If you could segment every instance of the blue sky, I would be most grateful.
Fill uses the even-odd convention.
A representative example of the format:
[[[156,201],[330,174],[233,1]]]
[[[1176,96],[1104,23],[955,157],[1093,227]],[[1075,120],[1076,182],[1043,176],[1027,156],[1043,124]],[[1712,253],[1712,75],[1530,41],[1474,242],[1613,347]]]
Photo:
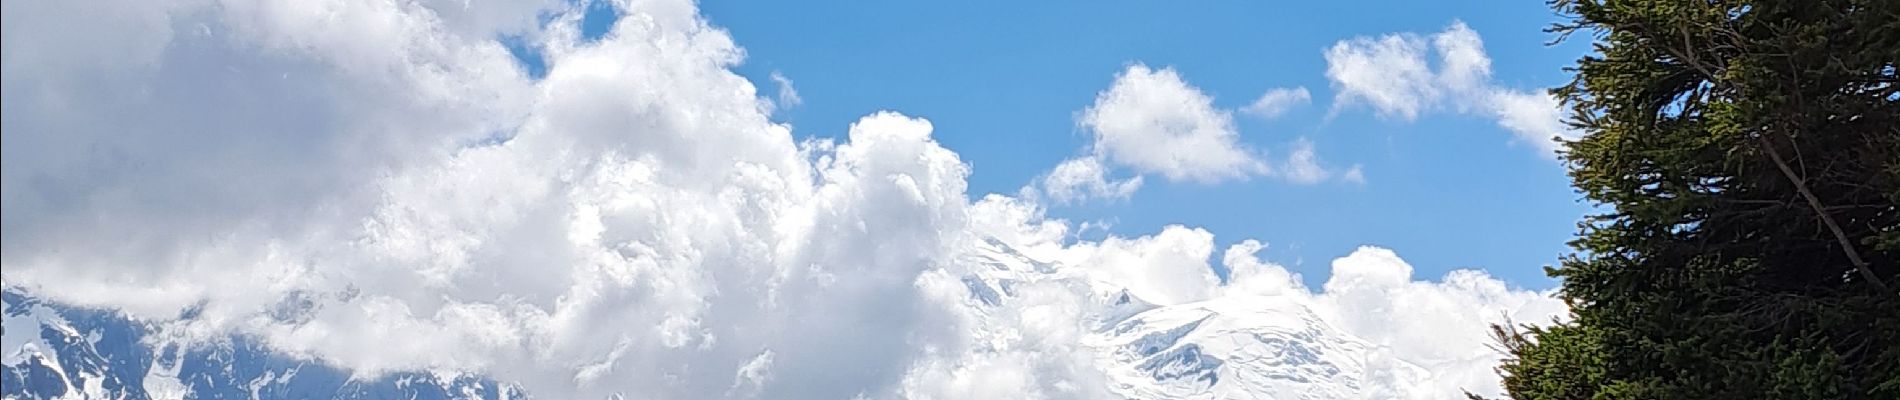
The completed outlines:
[[[1538,289],[1555,286],[1540,268],[1556,261],[1588,205],[1578,202],[1559,164],[1512,137],[1489,118],[1435,113],[1410,121],[1377,118],[1369,109],[1347,108],[1328,118],[1334,92],[1325,75],[1324,48],[1347,38],[1403,32],[1430,34],[1460,20],[1482,35],[1497,84],[1527,91],[1561,84],[1566,78],[1562,68],[1586,50],[1579,42],[1545,46],[1551,36],[1540,31],[1557,17],[1539,2],[1423,2],[1342,0],[1322,2],[1207,1],[1185,4],[1148,1],[1070,2],[705,2],[702,11],[747,50],[747,61],[737,68],[767,92],[777,87],[767,76],[775,70],[792,79],[804,103],[779,114],[800,135],[839,137],[850,123],[871,112],[888,109],[930,119],[937,139],[971,164],[970,194],[1011,193],[1064,159],[1083,152],[1090,139],[1076,127],[1075,116],[1131,62],[1173,68],[1222,107],[1240,108],[1270,88],[1303,86],[1312,92],[1313,102],[1274,120],[1237,117],[1243,143],[1274,149],[1302,136],[1312,140],[1325,161],[1364,166],[1366,184],[1295,185],[1267,179],[1209,184],[1152,180],[1129,199],[1051,207],[1049,215],[1079,221],[1109,221],[1111,232],[1123,235],[1149,234],[1171,223],[1212,230],[1223,245],[1254,237],[1270,244],[1264,255],[1304,274],[1308,284],[1323,283],[1327,261],[1366,243],[1395,249],[1427,278],[1455,268],[1482,268],[1515,284]]]

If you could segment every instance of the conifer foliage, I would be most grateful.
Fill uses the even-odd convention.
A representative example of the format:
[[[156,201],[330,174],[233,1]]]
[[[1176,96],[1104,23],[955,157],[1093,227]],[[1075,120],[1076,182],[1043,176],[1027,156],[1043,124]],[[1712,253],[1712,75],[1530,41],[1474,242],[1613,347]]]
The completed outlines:
[[[1573,66],[1574,81],[1553,91],[1574,109],[1571,124],[1584,134],[1563,154],[1577,190],[1607,211],[1583,220],[1573,253],[1548,272],[1562,280],[1560,295],[1572,307],[1573,319],[1550,327],[1502,326],[1495,328],[1507,357],[1500,368],[1509,397],[1520,399],[1900,399],[1900,227],[1900,44],[1900,0],[1555,0],[1550,5],[1567,19],[1551,29],[1562,40],[1591,40],[1596,49]]]

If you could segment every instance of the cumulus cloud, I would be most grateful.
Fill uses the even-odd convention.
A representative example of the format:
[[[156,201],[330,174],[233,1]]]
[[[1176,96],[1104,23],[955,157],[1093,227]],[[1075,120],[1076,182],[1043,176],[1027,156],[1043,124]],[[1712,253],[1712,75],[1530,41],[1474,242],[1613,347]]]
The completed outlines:
[[[1291,272],[1282,266],[1261,260],[1257,254],[1267,248],[1267,244],[1252,239],[1248,239],[1229,247],[1223,254],[1222,263],[1230,270],[1227,282],[1222,289],[1224,295],[1240,294],[1273,296],[1294,293],[1302,293],[1307,291],[1299,275]]]
[[[1074,242],[1069,222],[1044,218],[1037,202],[1002,195],[968,200],[968,165],[934,141],[932,123],[893,112],[873,113],[850,125],[841,140],[796,140],[750,81],[732,72],[744,51],[686,1],[624,2],[612,33],[594,42],[579,37],[580,6],[568,2],[141,2],[5,2],[0,186],[4,186],[4,279],[58,301],[125,310],[189,344],[233,333],[251,335],[275,349],[371,374],[418,369],[468,371],[517,382],[545,398],[706,398],[1102,398],[1109,386],[1085,340],[1117,308],[1096,287],[1120,287],[1154,305],[1183,304],[1240,293],[1284,293],[1321,299],[1354,334],[1387,343],[1394,357],[1421,363],[1444,357],[1463,382],[1481,382],[1478,332],[1494,310],[1534,315],[1561,305],[1471,271],[1436,282],[1413,281],[1396,257],[1354,255],[1319,294],[1303,288],[1286,269],[1256,258],[1257,241],[1227,249],[1221,261],[1235,273],[1226,284],[1212,274],[1213,233],[1179,225],[1145,236]],[[1175,180],[1231,179],[1267,169],[1235,141],[1231,117],[1169,71],[1134,66],[1085,115],[1103,157]],[[1010,289],[1020,307],[976,309],[962,277],[982,267],[968,256],[995,241],[1043,261],[1061,278]],[[494,37],[522,30],[546,53],[548,74],[532,80]],[[1075,194],[1125,197],[1140,181],[1108,181],[1099,162],[1072,167]],[[1144,144],[1200,154],[1190,161],[1144,151]],[[1441,385],[1435,380],[1384,384]]]
[[[1132,64],[1119,74],[1109,88],[1098,94],[1093,105],[1082,111],[1078,118],[1078,123],[1094,135],[1094,150],[1108,160],[1133,168],[1141,172],[1158,174],[1170,180],[1209,183],[1267,173],[1267,165],[1258,160],[1254,151],[1239,143],[1231,112],[1213,106],[1211,97],[1187,83],[1171,68],[1154,69],[1141,64]]]
[[[1128,290],[1137,296],[1155,304],[1168,305],[1204,300],[1210,297],[1218,280],[1207,260],[1213,251],[1212,234],[1206,230],[1171,224],[1155,235],[1132,238],[1111,236],[1099,242],[1084,242],[1069,248],[1071,263],[1092,266],[1088,271],[1097,279]]]
[[[1044,196],[1062,205],[1092,199],[1126,199],[1143,184],[1142,175],[1116,181],[1106,177],[1114,165],[1133,169],[1136,173],[1159,175],[1168,180],[1213,183],[1259,176],[1275,176],[1297,184],[1315,184],[1336,176],[1348,181],[1362,181],[1358,174],[1340,175],[1318,164],[1311,142],[1303,139],[1295,143],[1284,163],[1269,162],[1264,152],[1242,144],[1230,110],[1214,107],[1212,98],[1184,80],[1173,68],[1155,69],[1136,62],[1117,75],[1110,87],[1099,93],[1091,106],[1078,113],[1078,123],[1092,135],[1091,154],[1065,160],[1023,191]],[[1260,118],[1273,118],[1311,100],[1304,87],[1272,89],[1240,111]]]
[[[171,320],[187,307],[201,309],[189,330],[256,334],[275,348],[372,373],[401,369],[468,369],[519,382],[550,398],[591,397],[620,392],[668,399],[724,393],[839,398],[895,386],[913,354],[909,341],[936,335],[911,283],[961,240],[966,166],[930,139],[930,123],[890,113],[867,116],[840,143],[794,141],[786,126],[771,123],[754,87],[730,70],[743,52],[699,17],[689,1],[624,4],[613,34],[595,42],[579,40],[577,10],[561,9],[541,37],[551,66],[545,79],[531,82],[491,32],[465,34],[430,3],[342,2],[317,5],[298,2],[166,3],[6,3],[5,268],[8,279],[65,302],[123,308],[141,318]],[[100,17],[150,22],[105,25],[83,37],[49,36],[43,25],[93,26]],[[293,297],[312,299],[305,318],[277,319],[269,312]],[[140,46],[117,54],[68,51],[92,43]]]
[[[1090,156],[1065,160],[1040,179],[1041,193],[1059,204],[1063,204],[1092,199],[1125,199],[1132,195],[1143,183],[1143,178],[1139,176],[1117,180],[1107,178],[1108,168],[1098,158]]]
[[[1481,37],[1462,22],[1455,22],[1444,31],[1427,36],[1411,33],[1388,34],[1377,37],[1358,37],[1338,42],[1326,50],[1327,76],[1337,91],[1333,107],[1335,112],[1353,106],[1366,106],[1382,117],[1411,121],[1428,112],[1453,112],[1491,117],[1520,140],[1529,143],[1542,153],[1553,156],[1563,140],[1575,139],[1576,133],[1561,122],[1565,114],[1554,97],[1541,93],[1505,88],[1491,80],[1491,61],[1484,51]]]
[[[1275,118],[1284,114],[1294,108],[1308,103],[1311,99],[1309,91],[1303,87],[1277,88],[1269,90],[1256,100],[1248,105],[1241,108],[1241,112],[1265,119]]]
[[[1325,52],[1327,67],[1326,75],[1335,85],[1337,92],[1334,102],[1335,109],[1348,105],[1361,104],[1371,107],[1382,116],[1409,120],[1414,119],[1441,88],[1437,77],[1425,63],[1426,42],[1416,35],[1402,34],[1376,38],[1360,37],[1336,43]]]
[[[1357,335],[1381,345],[1393,357],[1415,363],[1433,372],[1433,379],[1420,381],[1397,380],[1379,383],[1409,398],[1447,398],[1460,396],[1461,389],[1493,397],[1499,393],[1494,370],[1499,354],[1489,348],[1488,325],[1502,321],[1541,322],[1565,314],[1566,307],[1549,294],[1512,289],[1480,270],[1454,270],[1436,282],[1413,280],[1413,268],[1389,249],[1364,247],[1332,262],[1332,273],[1318,302],[1325,313]]]

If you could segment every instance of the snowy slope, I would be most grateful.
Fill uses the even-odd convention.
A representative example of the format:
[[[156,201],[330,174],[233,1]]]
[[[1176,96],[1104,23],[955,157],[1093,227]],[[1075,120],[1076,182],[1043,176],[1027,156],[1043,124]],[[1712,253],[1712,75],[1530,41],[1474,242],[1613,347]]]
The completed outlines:
[[[1392,374],[1421,380],[1430,375],[1422,368],[1402,361],[1379,358],[1376,347],[1335,327],[1310,309],[1299,297],[1230,295],[1199,302],[1159,306],[1110,283],[1091,278],[1086,266],[1061,265],[1029,258],[1001,241],[987,240],[967,257],[976,266],[963,278],[980,307],[1011,307],[1016,286],[1057,283],[1084,287],[1098,309],[1090,313],[1094,329],[1083,342],[1097,354],[1097,368],[1108,377],[1111,392],[1131,399],[1341,399],[1380,398],[1392,395],[1367,384],[1369,374]]]
[[[1115,391],[1132,398],[1210,399],[1334,399],[1375,397],[1375,391],[1363,384],[1369,371],[1366,360],[1372,356],[1372,345],[1337,330],[1293,298],[1280,296],[1231,296],[1208,301],[1164,307],[1133,316],[1100,335],[1099,347],[1103,349],[1105,366],[1117,384]],[[1427,373],[1420,367],[1401,363],[1399,372],[1421,377]]]

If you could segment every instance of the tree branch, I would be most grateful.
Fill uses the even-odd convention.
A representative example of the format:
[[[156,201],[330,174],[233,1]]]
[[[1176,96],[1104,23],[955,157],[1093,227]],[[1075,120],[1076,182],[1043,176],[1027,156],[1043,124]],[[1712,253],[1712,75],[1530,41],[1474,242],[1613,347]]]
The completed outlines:
[[[1867,262],[1862,258],[1850,239],[1827,212],[1827,208],[1820,201],[1807,187],[1804,181],[1789,165],[1766,137],[1761,137],[1760,141],[1765,151],[1780,171],[1795,187],[1797,191],[1805,200],[1832,234],[1849,260],[1860,274],[1874,286],[1885,293],[1894,293],[1893,289],[1880,279]]]

